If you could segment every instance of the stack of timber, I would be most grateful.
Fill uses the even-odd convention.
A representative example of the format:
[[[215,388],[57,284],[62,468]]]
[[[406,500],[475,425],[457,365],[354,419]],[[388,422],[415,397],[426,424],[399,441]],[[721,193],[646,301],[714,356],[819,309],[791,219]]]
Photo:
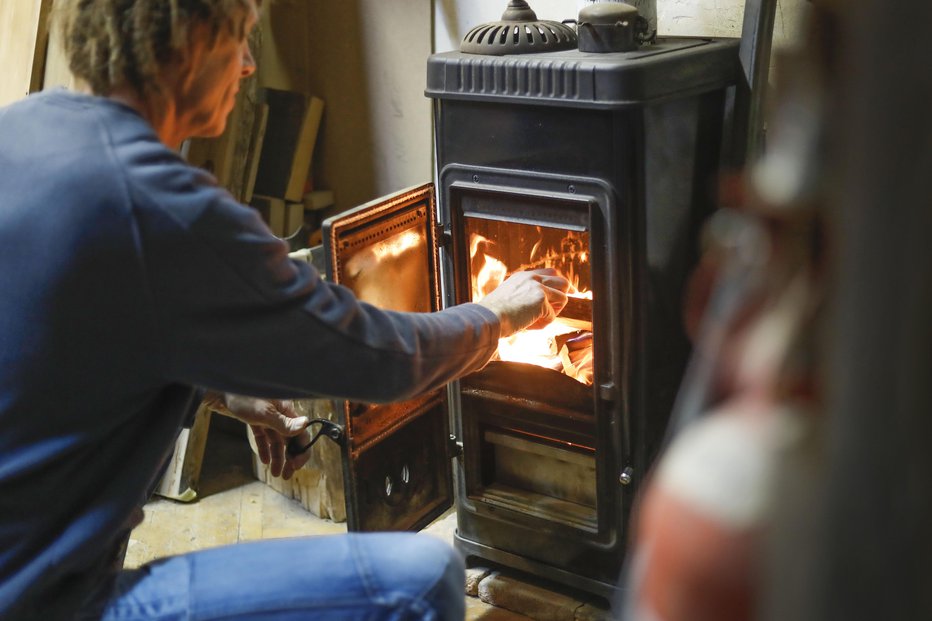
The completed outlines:
[[[307,212],[333,204],[333,194],[325,191],[314,191],[311,174],[314,150],[322,122],[324,103],[320,98],[294,91],[266,88],[263,92],[267,118],[254,174],[249,181],[251,188],[250,204],[260,211],[274,234],[283,238],[296,238],[295,247],[306,247],[310,232],[320,227],[313,216],[309,218]]]

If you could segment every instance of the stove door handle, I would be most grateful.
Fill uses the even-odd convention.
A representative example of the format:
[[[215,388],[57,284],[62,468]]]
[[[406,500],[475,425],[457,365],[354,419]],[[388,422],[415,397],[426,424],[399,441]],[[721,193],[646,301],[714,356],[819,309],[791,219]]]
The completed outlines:
[[[286,450],[288,454],[293,457],[301,454],[310,449],[321,436],[326,436],[342,447],[345,441],[345,435],[343,426],[328,420],[317,418],[310,421],[306,428],[319,423],[320,427],[312,436],[309,441],[305,442],[302,439],[302,435],[292,437],[288,442]]]

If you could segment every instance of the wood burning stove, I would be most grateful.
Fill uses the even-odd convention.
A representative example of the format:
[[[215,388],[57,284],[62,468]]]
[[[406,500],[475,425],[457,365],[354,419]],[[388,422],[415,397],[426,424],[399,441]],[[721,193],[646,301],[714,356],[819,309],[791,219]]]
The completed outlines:
[[[548,331],[522,334],[500,345],[498,359],[444,390],[397,405],[346,404],[344,410],[348,526],[355,530],[420,528],[456,501],[459,546],[467,554],[605,596],[613,593],[624,555],[629,511],[636,491],[658,447],[689,350],[681,325],[681,292],[695,253],[698,224],[711,209],[727,90],[737,78],[737,40],[663,39],[629,52],[589,54],[574,49],[537,54],[485,56],[455,52],[433,55],[428,62],[428,95],[434,102],[438,188],[423,186],[372,203],[326,221],[324,235],[328,277],[353,288],[360,297],[391,309],[425,311],[480,298],[508,273],[523,268],[555,266],[572,280],[575,290],[562,318]]]

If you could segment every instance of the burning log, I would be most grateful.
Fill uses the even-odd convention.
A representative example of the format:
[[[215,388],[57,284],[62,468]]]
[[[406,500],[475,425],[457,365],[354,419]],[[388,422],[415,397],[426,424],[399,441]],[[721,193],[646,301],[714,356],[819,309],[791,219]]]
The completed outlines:
[[[551,352],[555,355],[559,355],[564,347],[573,352],[592,347],[592,342],[593,336],[591,331],[579,330],[560,334],[554,336],[551,343]]]
[[[571,351],[565,344],[561,349],[559,355],[563,365],[563,369],[565,374],[585,383],[590,383],[593,372],[593,359],[591,347]]]
[[[562,371],[569,376],[586,383],[590,382],[593,372],[593,359],[592,350],[593,336],[591,331],[578,330],[573,332],[557,335],[552,339],[551,350],[562,365]]]
[[[567,303],[561,312],[559,316],[565,323],[570,323],[570,320],[591,326],[592,322],[592,299],[571,296],[567,298]]]

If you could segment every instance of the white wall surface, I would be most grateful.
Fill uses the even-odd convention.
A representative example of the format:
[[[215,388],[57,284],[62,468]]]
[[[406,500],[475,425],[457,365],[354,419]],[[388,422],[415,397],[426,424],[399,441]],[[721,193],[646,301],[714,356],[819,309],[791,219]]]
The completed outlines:
[[[311,2],[291,0],[306,4],[310,22],[310,34],[308,42],[310,91],[322,97],[326,103],[323,131],[315,160],[315,174],[319,187],[335,190],[338,208],[346,209],[411,185],[431,181],[431,104],[424,94],[426,83],[426,60],[431,51],[431,0],[342,0],[338,2]]]
[[[431,53],[430,24],[430,0],[367,0],[364,4],[368,12],[362,24],[364,64],[376,70],[368,72],[369,112],[373,127],[385,129],[375,133],[372,149],[376,193],[382,194],[431,180],[431,103],[423,94],[426,87],[426,57]]]
[[[740,0],[656,0],[658,19],[658,32],[662,35],[679,35],[738,37],[741,33],[744,2]],[[435,20],[435,48],[437,52],[457,49],[462,38],[471,27],[490,21],[497,21],[508,4],[507,0],[434,0]],[[791,43],[798,34],[802,15],[808,0],[778,0],[774,32],[775,45],[779,46]],[[579,8],[584,5],[583,0],[527,0],[540,19],[559,21],[575,18]]]

